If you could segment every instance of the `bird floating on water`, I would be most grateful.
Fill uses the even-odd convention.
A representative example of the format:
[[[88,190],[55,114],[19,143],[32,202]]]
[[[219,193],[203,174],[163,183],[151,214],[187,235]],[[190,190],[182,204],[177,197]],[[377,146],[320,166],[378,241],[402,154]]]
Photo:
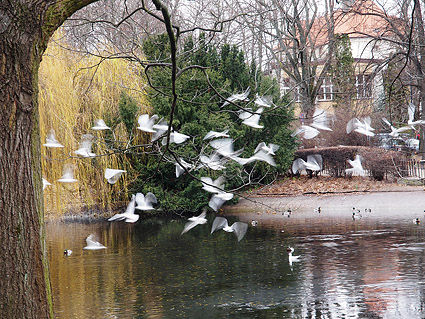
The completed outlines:
[[[233,226],[229,226],[226,218],[217,216],[214,220],[212,225],[211,234],[216,230],[218,230],[222,229],[227,232],[230,232],[235,234],[238,240],[238,242],[244,237],[247,231],[248,225],[247,223],[240,222],[236,222],[231,225]]]
[[[252,226],[254,227],[258,225],[258,221],[256,220],[252,220],[251,223]]]
[[[86,238],[87,247],[86,245],[83,249],[88,250],[96,250],[105,249],[108,247],[106,247],[100,243],[98,241],[94,240],[94,236],[95,235],[91,234]]]
[[[64,256],[70,256],[72,254],[72,250],[68,249],[65,249],[64,252]]]
[[[293,261],[294,262],[298,262],[300,257],[300,255],[294,256],[292,255],[294,251],[294,248],[290,246],[287,249],[289,265],[292,266]]]
[[[413,218],[413,223],[417,225],[421,224],[420,223],[420,219],[419,218],[415,218],[414,220]]]
[[[189,222],[186,223],[182,232],[181,235],[187,232],[193,228],[198,225],[201,225],[207,223],[206,214],[206,210],[205,208],[199,216],[195,216],[188,218]]]

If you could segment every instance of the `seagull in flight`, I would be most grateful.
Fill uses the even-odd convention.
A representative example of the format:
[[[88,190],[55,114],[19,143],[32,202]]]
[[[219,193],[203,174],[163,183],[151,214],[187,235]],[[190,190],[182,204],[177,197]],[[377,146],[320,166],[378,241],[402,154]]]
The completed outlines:
[[[255,98],[254,103],[261,107],[271,107],[272,105],[272,97],[270,96],[259,96],[257,92],[256,96],[256,100]]]
[[[242,93],[237,93],[233,94],[229,97],[226,100],[222,105],[221,108],[222,108],[233,102],[238,101],[248,101],[248,96],[250,92],[250,87],[249,87]]]
[[[314,113],[313,116],[313,121],[311,124],[311,126],[317,129],[322,130],[332,131],[332,130],[328,125],[328,120],[327,113],[325,110],[318,108],[316,108]]]
[[[375,135],[374,131],[375,129],[371,127],[371,119],[369,116],[360,120],[356,118],[351,119],[347,124],[346,129],[347,134],[349,134],[353,131],[371,137]]]
[[[238,242],[244,237],[246,233],[248,228],[248,224],[246,223],[240,222],[236,222],[229,226],[226,218],[217,216],[214,220],[212,225],[211,234],[216,230],[218,230],[222,229],[227,232],[233,233],[237,236]]]
[[[257,146],[255,150],[254,149],[254,153],[256,153],[261,150],[265,151],[266,153],[271,155],[275,155],[275,153],[279,148],[280,146],[275,144],[269,143],[268,145],[264,142],[260,142]]]
[[[64,146],[57,141],[55,137],[55,133],[54,129],[51,129],[49,134],[47,135],[46,139],[46,143],[44,144],[43,145],[50,148],[63,148]]]
[[[96,250],[105,249],[108,247],[106,247],[95,240],[94,241],[94,236],[95,235],[91,234],[86,238],[87,247],[86,245],[83,249],[88,250]]]
[[[111,128],[107,126],[103,119],[97,119],[95,122],[94,126],[91,128],[94,130],[104,130],[111,129]]]
[[[319,171],[323,170],[322,169],[323,161],[321,154],[312,154],[307,156],[307,161],[305,161],[301,158],[299,158],[295,159],[292,165],[292,170],[293,174],[297,174],[297,172],[300,172],[304,170]]]
[[[256,110],[258,111],[252,112],[244,111],[239,114],[239,118],[243,120],[242,123],[253,128],[256,128],[261,129],[265,126],[259,124],[259,122],[261,115],[263,111],[263,107],[261,107]]]
[[[51,185],[53,185],[44,178],[42,178],[43,187],[43,191],[47,186]]]
[[[157,199],[155,195],[153,193],[149,192],[145,195],[142,193],[137,193],[136,196],[136,200],[137,206],[134,208],[136,209],[145,211],[150,210],[154,210],[153,204],[157,204]]]
[[[229,137],[228,132],[228,130],[226,130],[222,132],[210,131],[208,132],[203,139],[204,140],[212,139],[217,138]]]
[[[363,169],[362,164],[362,158],[360,155],[356,155],[355,159],[353,160],[347,160],[347,161],[352,167],[345,170],[347,175],[348,174],[354,176],[364,176],[366,175],[366,171]]]
[[[151,117],[149,117],[149,114],[144,114],[139,116],[138,121],[139,126],[137,128],[145,132],[154,133],[157,131],[153,128],[155,121],[157,121],[159,117],[156,114]]]
[[[92,146],[94,138],[95,137],[91,134],[84,134],[81,139],[79,149],[74,152],[74,153],[83,157],[94,157],[97,155],[94,153],[92,153]]]
[[[388,134],[393,137],[397,137],[401,134],[400,133],[410,130],[414,128],[411,126],[404,126],[399,128],[395,128],[386,118],[382,118],[383,121],[390,127],[391,131],[392,132]]]
[[[294,137],[301,134],[304,139],[311,139],[317,136],[320,132],[320,131],[313,127],[306,125],[302,125],[296,129],[291,135],[293,137]]]
[[[134,223],[138,220],[140,216],[137,214],[135,214],[135,207],[136,197],[133,193],[131,200],[127,206],[126,210],[124,213],[116,214],[108,219],[108,221],[121,221],[123,220],[128,223]]]
[[[207,223],[206,214],[206,210],[205,208],[199,216],[195,216],[188,218],[189,222],[186,223],[182,232],[181,235],[187,232],[193,228],[198,225],[201,225]]]
[[[234,195],[231,193],[226,192],[222,191],[220,191],[215,194],[214,193],[210,199],[209,204],[209,205],[214,211],[218,211],[225,202],[232,199]]]
[[[57,180],[60,182],[67,183],[77,182],[77,179],[74,179],[74,166],[71,164],[67,164],[69,165],[65,165],[63,169],[63,174],[61,178]]]
[[[107,180],[109,184],[115,184],[118,180],[122,174],[126,172],[125,170],[115,169],[106,168],[104,176]]]

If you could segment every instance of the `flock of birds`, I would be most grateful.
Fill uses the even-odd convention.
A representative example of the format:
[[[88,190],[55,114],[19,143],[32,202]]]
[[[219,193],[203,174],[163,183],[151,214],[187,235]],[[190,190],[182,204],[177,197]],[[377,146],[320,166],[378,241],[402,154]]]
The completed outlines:
[[[211,154],[200,153],[198,163],[188,163],[182,157],[175,161],[175,174],[178,179],[184,173],[202,168],[206,168],[216,171],[223,170],[227,161],[234,161],[242,165],[258,161],[263,161],[275,167],[274,155],[279,148],[276,144],[262,142],[258,144],[253,155],[247,158],[239,157],[244,149],[234,150],[234,140],[229,136],[228,130],[220,131],[210,131],[203,138],[213,150]],[[177,132],[163,119],[159,119],[158,115],[143,114],[138,117],[138,129],[144,132],[151,133],[151,142],[161,139],[162,146],[172,143],[181,144],[187,141],[190,136]],[[133,194],[124,212],[116,214],[107,221],[123,221],[129,223],[135,223],[139,218],[136,210],[146,211],[153,210],[158,203],[156,196],[149,192],[145,195],[141,193]],[[225,178],[221,176],[214,180],[210,177],[205,176],[200,178],[203,190],[211,194],[208,206],[217,212],[226,201],[233,199],[233,193],[224,190]],[[300,136],[305,139],[311,139],[315,137],[322,131],[332,131],[328,124],[329,116],[325,110],[316,107],[310,125],[304,124],[295,130],[292,136]],[[253,103],[258,106],[255,111],[251,108],[240,109],[238,116],[243,124],[255,129],[261,129],[265,127],[259,123],[264,109],[273,106],[270,98],[257,95]],[[222,230],[236,235],[238,241],[242,240],[248,229],[248,223],[236,222],[229,226],[227,218],[216,216],[212,225],[211,234],[218,230]],[[294,160],[292,166],[293,175],[308,170],[315,172],[322,170],[323,160],[320,154],[307,155],[307,160],[300,158]],[[375,130],[371,125],[371,117],[366,117],[361,119],[353,118],[346,125],[347,134],[354,132],[371,137],[375,135]],[[413,129],[418,125],[424,125],[425,121],[413,121],[414,105],[408,107],[409,120],[407,126],[396,128],[384,117],[383,121],[391,130],[390,136],[398,137],[401,132]],[[83,134],[78,148],[74,153],[82,158],[98,156],[91,151],[95,138],[92,134]],[[362,158],[358,155],[353,159],[346,160],[352,167],[345,170],[347,174],[352,175],[365,176],[365,171],[362,166]],[[207,224],[206,209],[198,216],[190,217],[182,230],[182,235],[198,225]],[[115,184],[126,171],[121,169],[105,168],[104,176],[109,184]],[[63,169],[63,175],[57,182],[70,183],[78,181],[74,177],[74,167],[66,164]],[[246,91],[232,95],[222,104],[222,108],[237,101],[248,102],[249,87]],[[56,139],[53,128],[46,138],[45,148],[64,148]],[[90,251],[107,248],[95,240],[93,235],[89,235],[86,240],[87,246],[83,248]],[[102,119],[97,119],[92,129],[96,131],[111,130]],[[290,265],[298,260],[300,256],[293,256],[294,248],[288,247],[288,253]],[[353,208],[352,219],[362,218],[360,212]],[[43,189],[52,184],[43,178]],[[64,255],[69,256],[73,251],[65,249]],[[252,221],[252,226],[256,226],[258,222]],[[320,206],[316,211],[321,212]],[[290,217],[290,209],[287,216]],[[170,129],[170,134],[166,134]]]

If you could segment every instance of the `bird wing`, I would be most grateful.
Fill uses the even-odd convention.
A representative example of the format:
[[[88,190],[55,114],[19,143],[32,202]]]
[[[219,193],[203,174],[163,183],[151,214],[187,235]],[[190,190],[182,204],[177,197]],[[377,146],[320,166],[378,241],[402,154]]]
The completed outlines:
[[[228,226],[228,222],[226,218],[217,216],[214,220],[212,226],[211,232],[212,234],[215,230],[219,230],[224,228]]]
[[[234,152],[233,143],[233,139],[229,138],[220,138],[222,139],[218,139],[210,141],[209,145],[215,149],[216,149],[218,153],[222,154],[226,154],[226,155],[235,153]]]
[[[271,154],[269,154],[265,151],[264,150],[260,150],[251,157],[250,157],[249,161],[257,160],[262,161],[263,161],[269,164],[269,165],[276,166],[276,164]]]
[[[148,192],[145,197],[145,202],[150,205],[155,204],[157,204],[157,199],[155,195],[151,192]]]
[[[262,149],[266,147],[266,146],[265,142],[260,142],[257,146],[255,150],[254,149],[254,153],[256,153]]]
[[[294,160],[292,166],[292,170],[293,174],[297,174],[295,173],[300,172],[305,169],[305,165],[306,163],[303,159],[299,158],[298,158]]]
[[[209,204],[209,208],[210,206],[214,211],[218,211],[221,207],[226,201],[215,194],[210,198]]]
[[[320,132],[315,128],[310,126],[304,125],[303,125],[301,129],[303,130],[304,134],[303,138],[304,137],[306,139],[311,139],[317,136]]]
[[[238,242],[244,237],[246,233],[248,228],[248,224],[247,223],[239,222],[234,222],[231,227],[236,236],[237,236]]]

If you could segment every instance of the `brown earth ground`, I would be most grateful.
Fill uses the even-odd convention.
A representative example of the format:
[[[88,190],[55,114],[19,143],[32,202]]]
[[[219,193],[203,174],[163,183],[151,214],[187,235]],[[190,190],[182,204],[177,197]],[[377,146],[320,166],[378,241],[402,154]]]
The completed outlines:
[[[289,196],[308,195],[356,193],[375,192],[402,192],[424,190],[424,185],[420,180],[410,179],[406,179],[377,181],[367,178],[362,177],[342,178],[338,178],[327,176],[321,176],[310,178],[306,176],[290,177],[283,178],[270,185],[250,191],[246,195],[250,197],[255,196]]]

